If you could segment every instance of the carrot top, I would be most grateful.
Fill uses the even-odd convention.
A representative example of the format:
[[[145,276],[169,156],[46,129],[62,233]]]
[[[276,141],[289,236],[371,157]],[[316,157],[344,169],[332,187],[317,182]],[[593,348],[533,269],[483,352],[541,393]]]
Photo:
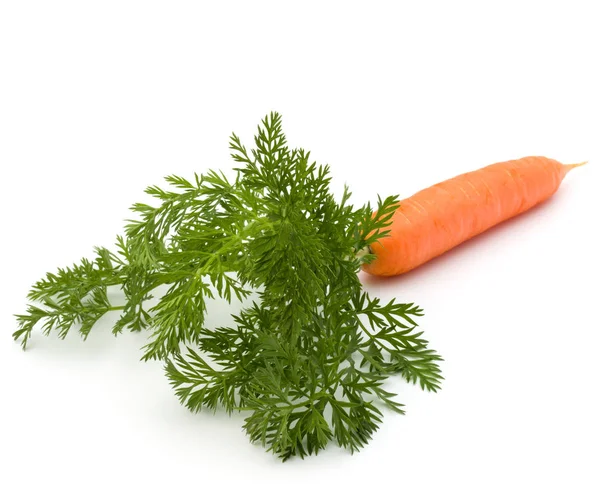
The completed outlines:
[[[383,302],[364,293],[357,275],[361,266],[375,258],[363,251],[384,235],[398,204],[395,197],[380,200],[376,208],[366,205],[356,209],[348,203],[348,189],[338,203],[329,189],[329,168],[310,162],[308,151],[288,148],[278,113],[265,117],[254,140],[256,146],[249,151],[234,134],[229,143],[238,176],[232,181],[216,170],[188,179],[177,176],[168,176],[169,189],[152,186],[145,191],[156,199],[156,205],[135,204],[136,219],[128,223],[124,236],[118,237],[115,251],[97,247],[94,259],[85,259],[73,266],[50,273],[34,285],[28,297],[34,301],[18,319],[19,326],[13,337],[26,346],[37,324],[46,334],[54,330],[63,338],[76,327],[85,339],[101,316],[109,312],[118,313],[113,331],[117,335],[125,330],[147,330],[149,337],[142,358],[164,360],[166,373],[180,399],[191,411],[221,407],[228,411],[248,411],[244,427],[251,440],[260,443],[283,459],[317,453],[331,441],[354,452],[366,444],[381,422],[381,405],[402,413],[402,406],[384,386],[387,377],[398,374],[428,390],[436,391],[440,385],[439,355],[429,349],[415,323],[423,311],[413,303]],[[205,327],[206,299],[217,298],[242,300],[243,308],[229,323]],[[125,305],[111,303],[107,289],[119,286],[125,297]],[[152,293],[161,287],[163,296],[152,302]]]

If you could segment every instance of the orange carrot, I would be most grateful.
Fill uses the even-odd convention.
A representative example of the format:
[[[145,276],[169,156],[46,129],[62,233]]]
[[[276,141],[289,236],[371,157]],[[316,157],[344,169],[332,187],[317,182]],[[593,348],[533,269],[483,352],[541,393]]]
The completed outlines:
[[[377,257],[372,263],[363,266],[363,270],[372,275],[389,276],[405,273],[497,224],[529,209],[548,198],[555,193],[566,174],[573,168],[585,164],[563,164],[549,158],[538,156],[531,156],[515,160],[493,164],[478,170],[466,173],[427,188],[402,201],[393,217],[390,234],[373,245],[371,250]]]

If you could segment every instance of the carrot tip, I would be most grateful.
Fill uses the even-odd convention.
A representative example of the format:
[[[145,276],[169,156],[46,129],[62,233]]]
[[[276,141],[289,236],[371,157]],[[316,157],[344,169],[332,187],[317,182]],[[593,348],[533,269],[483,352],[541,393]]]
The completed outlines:
[[[569,170],[573,168],[579,167],[584,165],[588,163],[588,161],[583,161],[583,162],[571,164],[566,164]]]

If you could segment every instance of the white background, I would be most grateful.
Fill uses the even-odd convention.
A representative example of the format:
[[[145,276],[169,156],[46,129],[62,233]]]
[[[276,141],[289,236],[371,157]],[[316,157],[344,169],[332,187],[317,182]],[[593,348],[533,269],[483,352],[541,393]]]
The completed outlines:
[[[600,485],[598,392],[600,321],[597,308],[599,263],[598,202],[600,162],[600,21],[592,2],[296,2],[15,1],[0,2],[0,190],[2,278],[0,300],[0,485],[205,484],[385,484],[424,485],[553,484]],[[407,408],[406,416],[386,415],[383,426],[366,449],[353,456],[333,446],[318,456],[282,463],[249,442],[241,429],[242,417],[206,414],[193,415],[178,403],[158,363],[139,362],[144,335],[111,336],[111,318],[101,321],[85,343],[75,334],[64,341],[35,334],[26,353],[11,341],[16,313],[24,311],[27,290],[43,273],[90,255],[93,245],[111,245],[144,188],[168,175],[230,167],[227,138],[233,130],[249,142],[259,120],[272,109],[282,113],[290,144],[311,149],[315,160],[331,165],[336,190],[349,183],[359,204],[393,192],[405,197],[428,185],[493,162],[529,155],[545,155],[568,163],[590,160],[590,165],[572,172],[552,200],[405,276],[383,281],[364,278],[365,288],[374,295],[419,303],[427,312],[420,322],[432,346],[444,355],[444,388],[437,396],[401,382],[391,385]],[[213,319],[226,319],[229,309],[218,303],[211,308]]]

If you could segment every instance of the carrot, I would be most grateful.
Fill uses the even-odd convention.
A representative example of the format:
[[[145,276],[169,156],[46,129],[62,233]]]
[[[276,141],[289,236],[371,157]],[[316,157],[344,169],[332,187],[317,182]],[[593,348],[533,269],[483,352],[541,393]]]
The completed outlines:
[[[427,188],[400,202],[400,206],[393,216],[390,234],[373,245],[371,250],[377,257],[374,261],[363,266],[363,270],[372,275],[387,276],[402,274],[428,261],[501,222],[526,211],[554,194],[565,176],[572,168],[585,164],[564,164],[548,158],[539,156],[532,156],[493,164],[478,170],[466,173]]]

